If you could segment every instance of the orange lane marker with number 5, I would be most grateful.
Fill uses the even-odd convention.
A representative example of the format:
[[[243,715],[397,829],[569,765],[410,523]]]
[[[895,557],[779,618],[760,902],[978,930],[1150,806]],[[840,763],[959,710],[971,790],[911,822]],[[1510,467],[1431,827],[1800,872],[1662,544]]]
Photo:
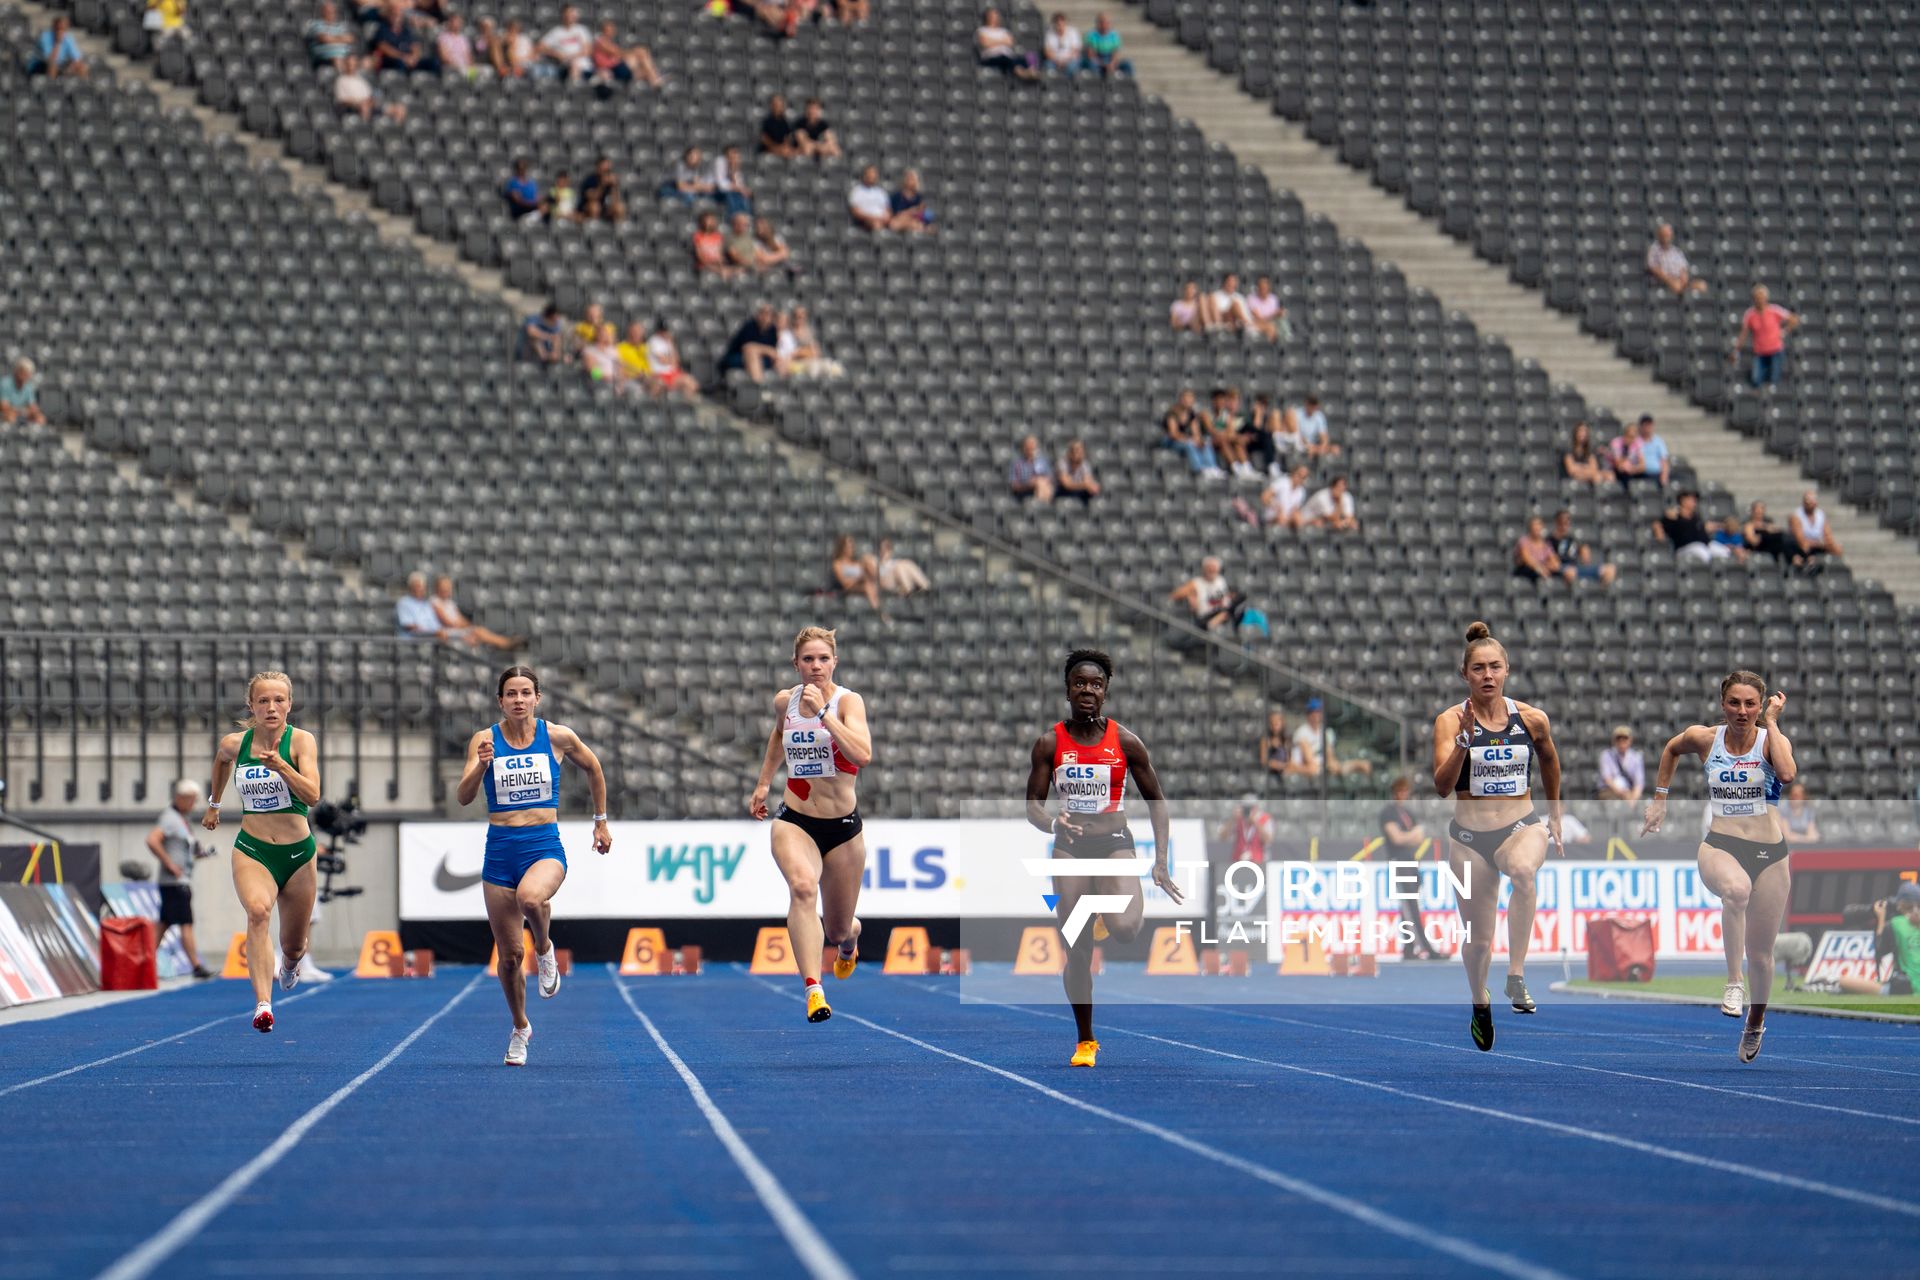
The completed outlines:
[[[799,971],[792,947],[788,929],[784,927],[762,927],[759,931],[750,969],[750,973],[761,974],[798,975]]]
[[[1066,949],[1058,929],[1048,926],[1030,926],[1023,930],[1013,971],[1017,975],[1059,975],[1066,965]]]
[[[365,978],[386,978],[400,976],[404,969],[404,957],[397,932],[389,930],[370,930],[365,934],[354,976]]]

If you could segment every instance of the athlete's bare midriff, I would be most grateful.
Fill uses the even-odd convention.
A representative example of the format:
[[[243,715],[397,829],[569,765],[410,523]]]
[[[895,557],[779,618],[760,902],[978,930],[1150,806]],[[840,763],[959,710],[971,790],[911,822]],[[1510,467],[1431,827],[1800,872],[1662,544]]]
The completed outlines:
[[[838,818],[853,812],[857,805],[857,783],[855,777],[847,774],[836,774],[828,777],[808,779],[808,796],[804,800],[798,797],[789,783],[783,794],[783,803],[794,811],[811,817]]]

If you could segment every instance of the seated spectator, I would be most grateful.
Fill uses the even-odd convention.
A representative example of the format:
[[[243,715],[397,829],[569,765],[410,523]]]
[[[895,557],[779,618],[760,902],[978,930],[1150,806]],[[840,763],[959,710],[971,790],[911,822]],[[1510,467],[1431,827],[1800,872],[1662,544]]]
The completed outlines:
[[[1302,523],[1302,512],[1307,500],[1310,471],[1305,463],[1297,463],[1291,471],[1274,477],[1263,493],[1262,524],[1296,531]]]
[[[1752,305],[1743,313],[1731,359],[1737,364],[1742,347],[1751,346],[1753,356],[1749,371],[1749,379],[1753,388],[1770,390],[1778,382],[1786,335],[1794,331],[1801,322],[1798,315],[1769,301],[1769,292],[1765,285],[1755,285],[1751,293]]]
[[[981,66],[997,70],[1024,80],[1039,80],[1035,55],[1017,49],[1011,32],[1004,26],[998,8],[987,8],[975,35],[976,55]]]
[[[546,365],[558,365],[564,363],[567,357],[560,310],[557,305],[549,303],[541,312],[527,318],[523,325],[519,354],[523,360]]]
[[[647,350],[647,335],[645,326],[636,320],[628,325],[625,338],[616,348],[616,354],[619,362],[618,377],[624,384],[652,391],[660,390],[652,383]]]
[[[798,155],[824,161],[837,158],[842,154],[838,139],[824,113],[819,98],[808,98],[803,106],[803,115],[798,125],[794,127],[793,140]]]
[[[463,16],[456,12],[449,15],[435,40],[435,48],[444,70],[449,71],[462,78],[472,79],[477,73],[473,43],[465,32]]]
[[[1537,515],[1529,519],[1525,532],[1515,544],[1513,556],[1514,563],[1513,576],[1544,584],[1558,577],[1562,564],[1545,535],[1545,522]]]
[[[417,32],[402,0],[389,0],[382,9],[370,43],[376,70],[438,75],[441,69],[437,56],[429,50]]]
[[[318,7],[317,16],[307,22],[304,31],[304,37],[311,64],[315,68],[329,65],[354,52],[358,45],[357,33],[352,25],[341,19],[334,0],[322,0]]]
[[[578,223],[583,220],[580,208],[579,193],[566,170],[556,172],[549,191],[548,216],[554,222]]]
[[[413,572],[407,578],[407,593],[397,600],[395,608],[396,627],[400,635],[408,638],[446,640],[439,617],[428,594],[427,580],[423,573]]]
[[[1780,825],[1790,845],[1815,845],[1822,840],[1817,824],[1814,807],[1808,799],[1805,785],[1797,780],[1788,787],[1784,800],[1776,806]]]
[[[8,376],[0,381],[0,423],[10,424],[19,423],[45,426],[46,418],[38,403],[38,386],[35,367],[30,359],[22,357],[15,361]]]
[[[1599,763],[1599,784],[1597,794],[1599,799],[1621,805],[1631,812],[1640,802],[1645,786],[1645,763],[1642,753],[1633,746],[1633,734],[1629,727],[1623,724],[1613,728],[1610,748],[1602,754]]]
[[[897,556],[891,539],[882,538],[877,547],[877,577],[882,590],[904,598],[930,589],[930,581],[916,561]]]
[[[535,73],[576,82],[592,78],[595,73],[592,33],[581,21],[577,6],[567,5],[562,8],[558,24],[546,32],[538,42],[537,51],[541,60],[535,67]]]
[[[592,43],[590,54],[594,78],[601,83],[627,83],[637,78],[656,90],[664,84],[664,78],[659,74],[648,48],[642,44],[623,45],[618,38],[616,22],[609,19],[603,21]]]
[[[1212,446],[1204,415],[1197,409],[1195,390],[1186,387],[1165,416],[1162,446],[1176,450],[1186,458],[1193,473],[1205,479],[1224,479],[1227,473],[1220,468],[1218,458]]]
[[[888,192],[881,186],[877,166],[869,164],[861,171],[859,181],[849,190],[848,207],[852,220],[866,231],[888,230],[892,219],[891,198]]]
[[[1670,481],[1671,457],[1665,440],[1656,434],[1652,414],[1641,415],[1632,433],[1624,432],[1611,443],[1612,468],[1624,492],[1636,481],[1650,482],[1664,490]]]
[[[934,229],[932,209],[926,205],[917,171],[909,169],[903,173],[899,190],[889,196],[890,219],[887,226],[891,231],[913,233],[932,233]]]
[[[614,171],[611,159],[603,155],[597,159],[594,170],[582,183],[580,190],[582,216],[584,220],[603,220],[614,224],[624,220],[626,211],[617,176]]]
[[[1599,485],[1613,479],[1613,474],[1609,458],[1595,450],[1590,425],[1583,420],[1574,424],[1568,448],[1562,455],[1563,474],[1567,479],[1576,483]]]
[[[1056,12],[1052,16],[1043,41],[1043,65],[1045,70],[1051,73],[1063,75],[1070,79],[1085,68],[1083,40],[1078,30],[1069,24],[1065,13]]]
[[[1570,587],[1578,580],[1596,581],[1603,587],[1611,586],[1617,575],[1617,566],[1600,560],[1594,556],[1591,546],[1578,538],[1573,530],[1571,512],[1563,509],[1556,512],[1549,541],[1561,565],[1560,574]]]
[[[1804,493],[1802,506],[1794,511],[1790,517],[1791,534],[1797,557],[1796,563],[1811,564],[1818,556],[1830,556],[1838,558],[1843,554],[1841,547],[1831,530],[1826,513],[1819,506],[1816,491],[1809,489]]]
[[[1372,762],[1364,758],[1342,761],[1336,755],[1337,733],[1325,724],[1322,698],[1314,697],[1307,701],[1305,721],[1294,734],[1294,772],[1316,777],[1323,772],[1335,776],[1354,774],[1372,776]]]
[[[1341,474],[1332,478],[1327,487],[1312,495],[1301,509],[1300,527],[1322,528],[1342,532],[1357,532],[1359,527],[1355,512],[1354,499],[1349,491],[1347,478]]]
[[[1298,409],[1292,411],[1301,446],[1309,459],[1336,458],[1343,452],[1339,445],[1331,441],[1327,418],[1317,397],[1309,395]]]
[[[786,158],[790,158],[804,154],[796,136],[796,127],[788,114],[786,101],[783,95],[773,94],[769,101],[769,108],[759,127],[758,141],[760,152]]]
[[[524,158],[516,158],[513,164],[513,174],[502,186],[502,195],[509,216],[519,222],[532,224],[540,221],[546,209],[546,202],[542,196],[538,182],[531,176],[528,161]]]
[[[734,369],[744,370],[751,381],[757,384],[763,381],[767,369],[774,364],[777,356],[778,332],[774,308],[763,301],[738,328],[721,354],[717,367],[722,375]]]
[[[699,389],[695,381],[682,366],[677,345],[665,320],[659,320],[647,340],[646,352],[649,375],[661,392],[681,395],[689,400],[698,398]]]
[[[714,192],[729,217],[742,214],[752,215],[753,207],[753,193],[746,181],[739,148],[728,144],[714,164],[711,179]]]
[[[1090,505],[1091,501],[1100,494],[1101,488],[1092,470],[1084,441],[1077,438],[1070,442],[1059,469],[1058,490],[1062,496],[1078,499],[1083,506]]]
[[[1278,459],[1278,451],[1273,434],[1273,426],[1277,416],[1272,410],[1269,397],[1264,393],[1256,393],[1252,407],[1239,427],[1243,451],[1256,473],[1263,472],[1278,476],[1282,472]]]
[[[594,340],[581,350],[581,362],[590,380],[617,384],[620,380],[620,360],[615,328],[611,323],[602,323],[597,328]]]
[[[729,278],[738,273],[726,258],[724,237],[719,226],[718,214],[710,209],[699,213],[691,241],[695,269],[698,274]]]
[[[1259,762],[1269,773],[1282,776],[1293,772],[1291,742],[1291,735],[1287,726],[1285,712],[1277,707],[1267,713],[1266,729],[1259,739],[1258,754]]]
[[[1749,551],[1770,555],[1776,562],[1789,561],[1796,566],[1805,563],[1797,551],[1797,542],[1768,517],[1764,502],[1755,501],[1750,504],[1748,515],[1741,531],[1744,542]]]
[[[793,272],[790,249],[785,241],[776,231],[769,218],[761,217],[754,220],[753,230],[757,253],[756,268],[763,272],[784,266],[788,268],[790,277]]]
[[[858,556],[852,535],[843,534],[834,543],[830,566],[833,583],[843,594],[863,596],[876,613],[882,611],[877,564],[872,556]]]
[[[759,254],[750,216],[743,211],[732,216],[725,237],[725,259],[727,264],[741,274],[757,271]]]
[[[526,33],[520,19],[509,19],[503,34],[489,44],[489,57],[497,76],[509,79],[524,78],[532,73],[535,63],[535,44]]]
[[[1180,297],[1171,304],[1169,312],[1171,327],[1176,331],[1204,332],[1208,327],[1205,322],[1205,303],[1201,296],[1196,282],[1188,281],[1183,285]]]
[[[1303,409],[1274,407],[1268,414],[1269,434],[1278,470],[1284,470],[1294,462],[1307,458],[1307,445],[1300,426]]]
[[[1096,71],[1105,79],[1116,75],[1131,77],[1133,72],[1131,61],[1121,56],[1122,37],[1112,26],[1109,14],[1103,11],[1096,16],[1095,29],[1085,37],[1086,59],[1090,69]]]
[[[359,58],[349,54],[335,64],[338,68],[334,85],[334,102],[336,110],[343,115],[356,115],[364,121],[371,121],[377,114],[398,124],[405,119],[406,111],[405,104],[383,102],[362,71]]]
[[[471,622],[461,609],[454,597],[452,579],[444,574],[435,579],[434,592],[430,603],[439,627],[439,635],[446,639],[503,650],[514,650],[526,641],[523,637],[511,638]]]
[[[604,308],[599,302],[589,301],[582,310],[582,319],[572,327],[568,342],[569,351],[576,355],[598,340],[601,327],[605,320]]]
[[[155,46],[170,40],[190,41],[191,34],[186,21],[188,0],[146,0],[146,11],[143,17],[143,28],[150,33]]]
[[[826,355],[812,329],[807,307],[796,304],[789,314],[782,316],[776,362],[781,374],[802,377],[839,377],[844,373],[839,363]]]
[[[660,198],[674,200],[691,207],[712,196],[714,191],[710,167],[705,167],[702,151],[696,146],[689,146],[657,191]]]
[[[1215,388],[1211,395],[1211,410],[1208,416],[1209,441],[1219,461],[1231,475],[1243,479],[1258,479],[1258,474],[1249,462],[1248,443],[1242,432],[1244,421],[1239,409],[1239,393],[1234,387]]]
[[[1263,275],[1257,278],[1255,290],[1245,301],[1253,329],[1268,341],[1279,342],[1291,341],[1293,334],[1286,310],[1272,287],[1270,277]]]
[[[76,40],[71,33],[69,20],[64,14],[55,14],[48,31],[42,33],[27,64],[27,75],[43,75],[50,79],[65,77],[86,78],[90,72],[90,66]]]
[[[1672,544],[1676,559],[1702,563],[1713,560],[1729,558],[1744,559],[1746,552],[1712,540],[1710,535],[1718,526],[1702,519],[1698,514],[1698,494],[1689,489],[1678,494],[1677,503],[1652,524],[1655,539]]]
[[[1654,241],[1649,246],[1646,257],[1646,269],[1656,282],[1675,296],[1705,293],[1707,288],[1706,282],[1692,275],[1687,257],[1674,241],[1674,233],[1671,224],[1663,221],[1657,227]]]
[[[1011,492],[1017,500],[1031,500],[1042,505],[1050,503],[1054,495],[1054,481],[1050,464],[1046,456],[1040,450],[1036,436],[1028,435],[1021,441],[1015,458],[1009,468],[1009,484]]]
[[[1203,559],[1199,575],[1170,591],[1167,598],[1171,602],[1183,602],[1189,607],[1192,623],[1203,630],[1230,629],[1238,624],[1246,608],[1246,595],[1232,589],[1225,578],[1222,560],[1215,556],[1208,556]]]
[[[1239,290],[1239,282],[1236,274],[1228,273],[1223,278],[1221,286],[1207,298],[1208,328],[1237,332],[1252,328],[1252,318],[1247,299]]]
[[[837,21],[846,26],[864,24],[870,18],[870,0],[834,0],[835,16]]]

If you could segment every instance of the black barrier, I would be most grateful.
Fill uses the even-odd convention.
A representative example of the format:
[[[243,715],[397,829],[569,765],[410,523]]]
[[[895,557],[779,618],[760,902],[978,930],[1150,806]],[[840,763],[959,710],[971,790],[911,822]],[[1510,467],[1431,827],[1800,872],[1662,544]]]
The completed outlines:
[[[102,906],[102,849],[98,844],[44,841],[23,845],[0,845],[0,884],[66,885],[76,893],[91,912],[97,915]]]

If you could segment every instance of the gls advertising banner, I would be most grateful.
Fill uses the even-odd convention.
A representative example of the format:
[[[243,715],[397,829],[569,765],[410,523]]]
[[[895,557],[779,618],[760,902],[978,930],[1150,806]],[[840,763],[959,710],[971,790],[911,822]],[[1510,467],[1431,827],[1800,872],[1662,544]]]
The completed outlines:
[[[788,892],[770,852],[769,823],[743,821],[619,822],[611,824],[613,851],[603,857],[592,852],[590,823],[562,822],[559,833],[567,851],[568,876],[554,903],[564,917],[613,919],[665,919],[694,917],[779,918],[788,911]],[[1042,896],[1054,892],[1051,880],[1031,874],[1022,860],[1051,857],[1052,838],[1019,820],[871,820],[864,823],[867,857],[860,902],[860,913],[876,918],[1045,917],[1052,913]],[[481,878],[487,826],[483,823],[403,823],[399,829],[400,916],[405,920],[485,920]],[[1175,878],[1190,884],[1189,902],[1204,892],[1205,833],[1199,820],[1175,820],[1171,832]],[[1164,893],[1146,881],[1146,915],[1171,919],[1183,914]],[[1151,859],[1153,845],[1144,824],[1135,830],[1138,856]],[[1202,865],[1183,872],[1186,861]]]

